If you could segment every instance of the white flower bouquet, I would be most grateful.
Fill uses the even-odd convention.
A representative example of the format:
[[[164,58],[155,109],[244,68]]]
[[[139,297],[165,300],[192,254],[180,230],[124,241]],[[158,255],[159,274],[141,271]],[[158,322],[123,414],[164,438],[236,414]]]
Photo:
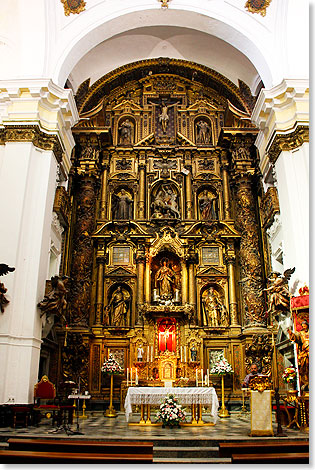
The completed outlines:
[[[103,373],[112,374],[116,374],[118,375],[123,373],[123,371],[121,367],[117,361],[116,361],[112,355],[111,353],[108,360],[104,362],[101,368],[101,370]]]
[[[234,372],[231,365],[229,363],[223,356],[211,369],[210,372],[210,374],[224,375],[225,374],[232,373]]]
[[[186,413],[182,410],[181,405],[177,404],[177,399],[172,395],[170,395],[165,398],[164,402],[160,405],[160,408],[156,415],[157,421],[162,421],[163,427],[168,426],[172,427],[173,426],[179,426],[180,421],[185,421]]]

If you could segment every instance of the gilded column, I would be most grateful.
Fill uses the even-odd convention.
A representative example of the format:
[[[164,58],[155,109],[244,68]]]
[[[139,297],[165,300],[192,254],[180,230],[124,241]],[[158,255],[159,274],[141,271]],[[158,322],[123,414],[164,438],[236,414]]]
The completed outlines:
[[[223,191],[224,213],[224,218],[225,220],[229,220],[231,219],[230,202],[229,185],[228,166],[227,153],[226,151],[222,151],[221,156],[222,167],[223,187]]]
[[[198,261],[198,257],[193,247],[191,247],[188,251],[187,261],[188,267],[188,277],[189,285],[188,283],[189,304],[194,307],[194,312],[196,312],[196,286],[195,269],[195,265]],[[198,320],[200,324],[201,319],[199,317]]]
[[[107,187],[108,171],[109,167],[108,163],[104,163],[102,166],[103,171],[102,173],[101,186],[101,190],[100,211],[100,215],[99,215],[101,219],[106,219],[107,217]]]
[[[138,249],[137,252],[136,256],[137,270],[137,302],[138,308],[144,304],[144,296],[145,274],[145,266],[146,262],[145,253],[145,249],[144,245],[141,244]],[[138,310],[136,321],[136,323],[138,323],[140,318],[139,317],[139,312]]]
[[[145,302],[149,304],[150,304],[151,296],[151,274],[150,257],[148,251],[146,254],[145,277]]]
[[[143,164],[139,164],[139,202],[138,215],[139,219],[145,219],[145,165]]]
[[[77,168],[78,179],[76,183],[74,198],[76,205],[76,218],[74,228],[72,264],[71,269],[71,277],[72,281],[70,293],[70,324],[85,327],[89,326],[90,303],[92,279],[93,255],[94,250],[92,239],[95,223],[96,201],[99,170],[99,151],[91,145],[83,148],[78,160],[79,165]]]
[[[229,299],[230,321],[231,326],[238,326],[237,303],[236,291],[235,274],[235,265],[236,261],[234,252],[233,254],[228,253],[225,257],[225,261],[227,265],[228,271],[228,275]]]
[[[97,266],[97,282],[96,295],[95,318],[95,326],[101,326],[103,309],[104,297],[104,271],[105,257],[101,255],[102,256],[97,256],[96,260]],[[101,248],[100,246],[99,249]]]
[[[253,189],[253,176],[255,173],[255,168],[251,158],[250,149],[243,142],[234,147],[232,154],[235,172],[236,228],[241,232],[240,249],[241,292],[243,300],[244,310],[244,327],[266,327],[266,320],[264,300],[261,294],[263,287],[263,272],[262,257],[260,251],[259,226]]]
[[[182,283],[182,304],[185,305],[188,301],[188,277],[186,261],[184,260],[183,259],[181,263]]]
[[[186,215],[187,219],[192,219],[193,216],[192,211],[192,190],[191,171],[191,166],[188,167],[188,169],[186,164],[186,168],[190,171],[189,172],[186,176]]]

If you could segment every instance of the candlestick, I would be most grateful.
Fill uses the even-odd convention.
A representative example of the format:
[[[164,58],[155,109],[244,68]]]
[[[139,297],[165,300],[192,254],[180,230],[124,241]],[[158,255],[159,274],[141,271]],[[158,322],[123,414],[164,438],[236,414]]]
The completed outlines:
[[[128,388],[129,380],[129,368],[127,368],[127,386]]]
[[[196,367],[196,387],[198,387],[198,370]]]
[[[184,346],[184,356],[185,364],[187,361],[187,348],[188,347]]]
[[[137,387],[138,383],[138,377],[137,368],[135,371],[135,384]]]
[[[201,386],[203,387],[204,378],[203,375],[203,369],[201,369]]]
[[[149,362],[149,344],[147,347],[147,362]]]
[[[130,386],[132,386],[132,380],[133,370],[131,366],[130,373]]]
[[[180,346],[180,360],[182,363],[183,357],[183,353],[182,348],[184,347]]]
[[[151,346],[151,364],[153,361],[153,346]]]

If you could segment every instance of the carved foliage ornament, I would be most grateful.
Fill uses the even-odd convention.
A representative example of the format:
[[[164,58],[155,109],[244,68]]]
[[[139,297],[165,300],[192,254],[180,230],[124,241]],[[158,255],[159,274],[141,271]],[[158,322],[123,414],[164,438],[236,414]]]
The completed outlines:
[[[85,10],[86,2],[83,0],[61,0],[61,2],[64,6],[64,12],[66,16],[68,16],[72,13],[74,14],[78,14],[83,11]]]
[[[249,12],[254,13],[259,13],[263,16],[265,16],[267,7],[269,6],[272,0],[248,0],[245,5],[245,7]]]

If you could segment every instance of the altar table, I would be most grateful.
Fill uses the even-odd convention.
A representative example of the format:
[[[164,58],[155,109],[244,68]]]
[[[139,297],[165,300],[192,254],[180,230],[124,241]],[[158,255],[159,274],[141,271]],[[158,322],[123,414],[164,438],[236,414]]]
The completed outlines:
[[[150,405],[160,405],[165,397],[171,394],[175,396],[181,405],[192,405],[192,420],[190,425],[201,425],[210,424],[214,425],[216,423],[219,405],[218,399],[214,387],[129,387],[128,390],[125,401],[125,413],[127,423],[132,412],[132,405],[141,405],[141,416],[139,424],[151,425],[150,412]],[[211,404],[211,415],[213,418],[213,423],[204,423],[202,419],[202,406]],[[147,412],[147,416],[145,420],[145,407]]]

